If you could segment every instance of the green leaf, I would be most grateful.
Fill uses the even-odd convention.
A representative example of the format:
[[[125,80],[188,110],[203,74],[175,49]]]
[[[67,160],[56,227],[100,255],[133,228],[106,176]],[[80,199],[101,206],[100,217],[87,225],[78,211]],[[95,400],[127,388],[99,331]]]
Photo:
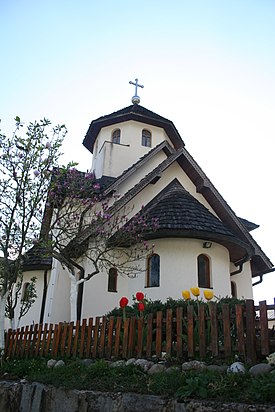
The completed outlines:
[[[16,115],[15,120],[17,123],[20,123],[20,119],[18,115],[17,117]]]

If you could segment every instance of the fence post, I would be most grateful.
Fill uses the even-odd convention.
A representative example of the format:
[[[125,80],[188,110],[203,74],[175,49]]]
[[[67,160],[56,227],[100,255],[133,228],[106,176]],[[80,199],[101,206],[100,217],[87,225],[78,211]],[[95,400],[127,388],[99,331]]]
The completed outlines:
[[[246,344],[247,362],[253,364],[255,364],[257,359],[256,352],[256,346],[255,325],[255,313],[254,302],[252,299],[248,299],[245,304],[246,308]]]

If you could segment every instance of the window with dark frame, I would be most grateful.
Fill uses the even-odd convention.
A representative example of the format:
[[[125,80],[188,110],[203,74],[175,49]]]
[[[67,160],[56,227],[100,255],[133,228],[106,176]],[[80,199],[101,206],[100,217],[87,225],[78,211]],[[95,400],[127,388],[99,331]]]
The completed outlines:
[[[31,283],[27,282],[25,283],[24,284],[22,290],[21,297],[21,301],[24,302],[28,301],[29,295],[29,290],[30,284]]]
[[[113,131],[112,136],[112,143],[119,144],[120,144],[120,137],[121,133],[120,129],[117,129]]]
[[[149,147],[151,147],[152,141],[151,143],[152,137],[152,136],[151,132],[145,129],[143,129],[142,132],[142,146]]]
[[[147,258],[147,278],[146,287],[159,287],[160,285],[160,256],[157,254],[153,254]]]
[[[117,268],[112,267],[112,268],[109,269],[108,278],[108,292],[117,292],[117,278],[118,274],[117,272]]]
[[[197,259],[198,269],[198,286],[202,288],[211,288],[210,277],[210,262],[209,258],[206,255],[202,254],[200,255],[199,255]]]

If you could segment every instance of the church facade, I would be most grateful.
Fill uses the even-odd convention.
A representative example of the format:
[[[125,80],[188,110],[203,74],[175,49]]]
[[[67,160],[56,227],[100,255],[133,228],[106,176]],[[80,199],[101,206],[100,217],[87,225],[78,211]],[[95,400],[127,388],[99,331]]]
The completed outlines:
[[[173,122],[141,106],[135,100],[132,105],[92,121],[83,143],[93,156],[92,170],[99,182],[104,182],[105,194],[116,193],[120,195],[116,205],[117,209],[128,208],[133,216],[142,209],[150,217],[158,218],[158,228],[148,239],[149,246],[154,244],[154,253],[148,253],[141,265],[143,269],[136,278],[121,276],[112,268],[108,273],[101,272],[82,285],[78,298],[78,318],[104,315],[118,305],[119,299],[126,295],[130,301],[137,291],[143,292],[147,298],[154,300],[159,299],[164,301],[169,297],[176,299],[181,298],[181,291],[197,285],[202,293],[204,289],[212,289],[215,296],[224,297],[253,298],[252,286],[258,278],[271,271],[273,265],[253,238],[250,232],[259,226],[237,216],[187,150]],[[54,259],[44,259],[43,263],[32,262],[25,268],[24,279],[26,284],[33,275],[37,276],[37,300],[26,316],[22,318],[20,325],[33,323],[70,321],[70,281],[65,269]],[[81,264],[89,273],[91,263],[85,257],[79,257]],[[82,238],[83,242],[88,239],[89,233],[85,233]]]

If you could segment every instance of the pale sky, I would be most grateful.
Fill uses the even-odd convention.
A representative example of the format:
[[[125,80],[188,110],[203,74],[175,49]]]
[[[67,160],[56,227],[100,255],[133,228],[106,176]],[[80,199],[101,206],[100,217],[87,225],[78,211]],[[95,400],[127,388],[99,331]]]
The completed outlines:
[[[0,74],[0,115],[3,133],[12,131],[14,117],[18,114],[25,123],[47,117],[54,123],[66,124],[69,132],[64,145],[64,163],[70,160],[78,161],[81,171],[91,168],[91,154],[81,145],[91,120],[130,105],[134,90],[128,81],[138,78],[144,89],[139,89],[141,105],[173,121],[189,151],[237,215],[260,225],[252,235],[275,265],[274,235],[275,231],[274,211],[275,63],[275,0],[173,0],[167,1],[157,0],[132,2],[123,0],[46,0],[0,0]],[[265,276],[262,284],[254,288],[255,301],[266,299],[271,304],[275,295],[275,272]]]

